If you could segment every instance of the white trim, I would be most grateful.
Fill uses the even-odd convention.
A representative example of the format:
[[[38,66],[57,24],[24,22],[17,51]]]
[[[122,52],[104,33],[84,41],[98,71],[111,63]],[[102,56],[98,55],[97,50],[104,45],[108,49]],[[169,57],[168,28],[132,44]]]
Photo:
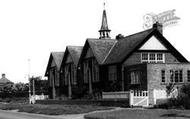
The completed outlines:
[[[158,40],[155,36],[151,36],[153,37],[150,37],[148,41],[145,41],[147,42],[143,44],[139,49],[140,50],[167,50],[167,49],[160,40]]]
[[[116,44],[117,42],[116,40],[114,44],[109,51],[106,56],[102,62],[103,64],[107,58]]]
[[[158,62],[163,63],[165,63],[165,53],[141,53],[141,63],[147,62],[148,63],[154,62],[155,63],[160,63]],[[148,60],[143,60],[142,57],[143,54],[148,54]],[[155,60],[150,60],[150,54],[155,54]],[[162,54],[162,60],[158,60],[157,57],[158,54]]]

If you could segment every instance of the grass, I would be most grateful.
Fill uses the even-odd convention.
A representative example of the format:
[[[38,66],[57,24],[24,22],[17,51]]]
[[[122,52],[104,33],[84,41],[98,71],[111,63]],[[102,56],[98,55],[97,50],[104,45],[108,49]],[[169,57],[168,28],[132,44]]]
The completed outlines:
[[[15,103],[1,103],[0,105],[0,109],[5,110],[18,110],[20,112],[36,113],[39,114],[54,115],[71,114],[75,114],[86,113],[98,110],[104,110],[113,109],[109,107],[98,106],[90,105],[63,105],[53,104],[49,105],[35,104],[31,104]]]
[[[185,119],[190,118],[190,110],[180,110],[172,109],[168,110],[162,109],[126,109],[122,110],[119,110],[111,112],[106,112],[94,113],[86,115],[85,114],[85,119],[175,119]]]

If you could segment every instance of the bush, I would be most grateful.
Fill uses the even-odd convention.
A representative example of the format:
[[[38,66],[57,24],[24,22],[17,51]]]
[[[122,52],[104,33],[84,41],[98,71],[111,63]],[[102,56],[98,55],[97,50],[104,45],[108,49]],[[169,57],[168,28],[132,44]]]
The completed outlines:
[[[175,99],[174,97],[172,98],[167,99],[167,102],[162,104],[160,104],[156,106],[155,107],[167,109],[170,108],[179,108],[190,109],[190,84],[186,84],[182,85],[178,91],[179,91],[178,94],[178,95]],[[169,90],[171,90],[170,88]]]

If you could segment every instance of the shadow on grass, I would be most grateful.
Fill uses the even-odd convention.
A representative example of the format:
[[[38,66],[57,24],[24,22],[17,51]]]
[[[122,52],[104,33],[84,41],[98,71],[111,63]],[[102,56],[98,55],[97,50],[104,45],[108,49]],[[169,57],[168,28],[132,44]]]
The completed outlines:
[[[171,114],[164,114],[159,117],[179,117],[190,118],[190,116],[186,115],[179,114],[173,113],[169,113]]]

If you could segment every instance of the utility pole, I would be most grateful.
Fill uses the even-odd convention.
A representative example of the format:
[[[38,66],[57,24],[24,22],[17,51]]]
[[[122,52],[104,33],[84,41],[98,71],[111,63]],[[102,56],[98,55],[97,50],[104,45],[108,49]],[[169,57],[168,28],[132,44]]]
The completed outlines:
[[[31,87],[30,80],[30,59],[28,59],[28,75],[29,87],[29,93],[28,91],[29,95],[29,104],[31,104],[31,89],[30,85]]]
[[[35,76],[33,79],[33,91],[34,103],[35,101]]]

